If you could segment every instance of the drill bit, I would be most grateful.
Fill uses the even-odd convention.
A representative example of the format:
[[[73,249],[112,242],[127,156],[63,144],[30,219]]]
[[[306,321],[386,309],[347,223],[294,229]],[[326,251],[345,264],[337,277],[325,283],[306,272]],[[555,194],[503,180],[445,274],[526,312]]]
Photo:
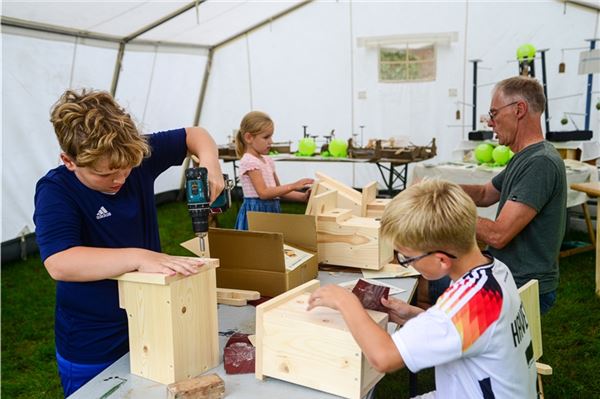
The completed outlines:
[[[201,253],[204,255],[206,250],[205,241],[205,239],[206,233],[198,233],[197,235],[199,239],[200,249]]]

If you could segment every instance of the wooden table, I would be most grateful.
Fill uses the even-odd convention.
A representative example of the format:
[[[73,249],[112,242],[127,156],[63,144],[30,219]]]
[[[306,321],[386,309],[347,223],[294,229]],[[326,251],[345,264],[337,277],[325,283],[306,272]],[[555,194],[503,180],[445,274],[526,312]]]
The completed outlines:
[[[600,197],[600,182],[590,182],[588,183],[578,183],[570,185],[570,188],[574,190],[583,192],[587,194],[588,196],[597,198]],[[600,246],[596,244],[595,274],[595,291],[597,296],[600,296]],[[596,209],[597,215],[596,220],[598,224],[600,213],[600,208],[597,204]]]
[[[423,160],[409,160],[385,158],[372,159],[323,157],[319,155],[306,157],[289,154],[280,154],[271,156],[274,161],[287,162],[313,162],[336,163],[343,163],[374,164],[377,166],[383,181],[386,193],[391,196],[405,189],[407,185],[408,165],[412,163],[420,162]],[[238,157],[227,155],[218,157],[225,162],[233,162],[234,185],[238,185],[239,178],[237,175],[237,165]]]

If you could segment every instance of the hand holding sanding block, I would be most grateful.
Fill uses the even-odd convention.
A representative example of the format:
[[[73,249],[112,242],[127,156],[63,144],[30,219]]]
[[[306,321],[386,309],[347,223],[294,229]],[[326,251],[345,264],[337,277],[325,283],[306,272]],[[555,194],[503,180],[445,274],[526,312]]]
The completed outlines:
[[[239,333],[235,333],[230,337],[225,346],[224,351],[224,367],[227,374],[238,374],[255,373],[255,348],[250,341],[247,334]]]
[[[390,288],[383,286],[370,283],[362,279],[359,279],[352,291],[359,299],[365,309],[375,310],[381,312],[388,313],[388,309],[381,304],[381,298],[388,298]]]

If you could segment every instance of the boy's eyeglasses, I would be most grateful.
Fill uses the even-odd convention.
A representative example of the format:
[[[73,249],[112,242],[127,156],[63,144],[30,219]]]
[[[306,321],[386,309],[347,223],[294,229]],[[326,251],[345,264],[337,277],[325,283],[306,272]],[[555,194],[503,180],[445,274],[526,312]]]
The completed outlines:
[[[447,256],[452,259],[457,259],[457,257],[444,251],[438,250],[434,251],[431,251],[426,253],[422,255],[411,257],[406,257],[400,253],[398,251],[396,255],[398,261],[401,266],[407,267],[419,260],[433,254],[437,253],[441,253]]]
[[[512,105],[514,105],[518,103],[520,101],[515,101],[511,103],[510,103],[493,110],[491,108],[488,113],[488,114],[491,121],[493,121],[499,112],[501,110]]]

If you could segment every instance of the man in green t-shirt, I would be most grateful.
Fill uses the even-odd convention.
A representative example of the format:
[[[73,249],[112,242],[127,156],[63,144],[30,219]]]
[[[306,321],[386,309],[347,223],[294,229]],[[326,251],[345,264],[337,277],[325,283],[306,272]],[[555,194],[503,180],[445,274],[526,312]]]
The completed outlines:
[[[534,278],[540,281],[540,309],[542,314],[546,313],[555,302],[559,276],[558,257],[566,225],[566,209],[567,187],[564,162],[554,147],[544,140],[541,124],[541,116],[546,101],[542,86],[533,78],[518,76],[501,81],[494,88],[489,114],[490,118],[488,125],[496,133],[499,144],[509,146],[515,154],[504,170],[485,185],[461,185],[479,207],[486,207],[498,202],[498,210],[495,220],[477,218],[477,239],[487,244],[491,253],[510,268],[518,287]]]

